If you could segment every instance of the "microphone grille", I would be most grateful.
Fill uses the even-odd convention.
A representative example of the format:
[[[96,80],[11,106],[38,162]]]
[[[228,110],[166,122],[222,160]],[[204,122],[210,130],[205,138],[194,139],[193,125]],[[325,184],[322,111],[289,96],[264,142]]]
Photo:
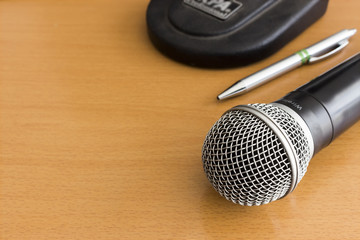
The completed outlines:
[[[207,177],[215,189],[223,196],[232,202],[250,206],[265,204],[283,197],[294,188],[304,175],[312,155],[308,139],[301,125],[289,114],[283,109],[271,104],[252,104],[247,107],[255,110],[266,118],[275,123],[287,137],[289,143],[284,145],[284,136],[279,136],[279,132],[274,131],[274,128],[263,119],[249,111],[239,108],[232,109],[223,115],[214,125],[208,133],[205,140],[202,153],[203,165]],[[294,150],[295,164],[288,152],[289,147]]]

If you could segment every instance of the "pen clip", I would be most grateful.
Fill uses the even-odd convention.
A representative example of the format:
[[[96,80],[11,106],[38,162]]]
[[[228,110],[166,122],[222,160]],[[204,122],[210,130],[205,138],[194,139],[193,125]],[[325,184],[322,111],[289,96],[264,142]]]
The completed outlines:
[[[340,51],[349,44],[349,42],[346,38],[346,40],[344,40],[338,43],[338,47],[337,47],[331,51],[323,55],[318,57],[313,57],[315,56],[310,57],[309,62],[310,63],[312,63],[323,60],[324,59]]]

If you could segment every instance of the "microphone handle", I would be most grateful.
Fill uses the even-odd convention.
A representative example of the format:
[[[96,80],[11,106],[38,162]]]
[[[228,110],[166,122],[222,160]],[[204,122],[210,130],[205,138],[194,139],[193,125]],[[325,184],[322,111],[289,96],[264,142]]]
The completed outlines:
[[[314,140],[314,154],[329,144],[338,136],[360,119],[360,54],[358,54],[325,73],[278,100],[275,102],[285,105],[293,110],[301,116],[307,124]]]

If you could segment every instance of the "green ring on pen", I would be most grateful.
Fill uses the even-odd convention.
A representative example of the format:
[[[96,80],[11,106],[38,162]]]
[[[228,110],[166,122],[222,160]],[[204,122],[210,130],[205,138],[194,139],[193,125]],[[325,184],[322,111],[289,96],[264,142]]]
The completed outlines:
[[[309,61],[311,56],[310,55],[307,51],[308,50],[305,49],[301,50],[298,52],[297,53],[301,58],[302,65],[307,64]]]

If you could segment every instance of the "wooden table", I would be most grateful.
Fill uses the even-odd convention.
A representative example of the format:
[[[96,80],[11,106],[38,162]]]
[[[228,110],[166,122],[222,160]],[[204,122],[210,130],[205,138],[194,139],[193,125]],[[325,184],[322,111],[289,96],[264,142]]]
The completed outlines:
[[[339,54],[325,61],[296,70],[246,95],[219,103],[215,99],[217,94],[236,80],[264,67],[302,48],[345,28],[360,28],[359,0],[331,0],[326,15],[280,51],[267,59],[246,67],[223,70],[200,69],[183,65],[165,57],[154,48],[147,36],[145,14],[148,1],[114,0],[71,1],[19,0],[21,1],[0,1],[0,239],[7,239],[210,239],[360,239],[360,123],[355,125],[312,159],[306,175],[294,192],[284,199],[259,207],[243,207],[227,201],[212,189],[203,172],[201,157],[201,149],[206,133],[223,112],[235,105],[259,102],[271,102],[360,51],[360,33],[351,39],[351,44]]]

